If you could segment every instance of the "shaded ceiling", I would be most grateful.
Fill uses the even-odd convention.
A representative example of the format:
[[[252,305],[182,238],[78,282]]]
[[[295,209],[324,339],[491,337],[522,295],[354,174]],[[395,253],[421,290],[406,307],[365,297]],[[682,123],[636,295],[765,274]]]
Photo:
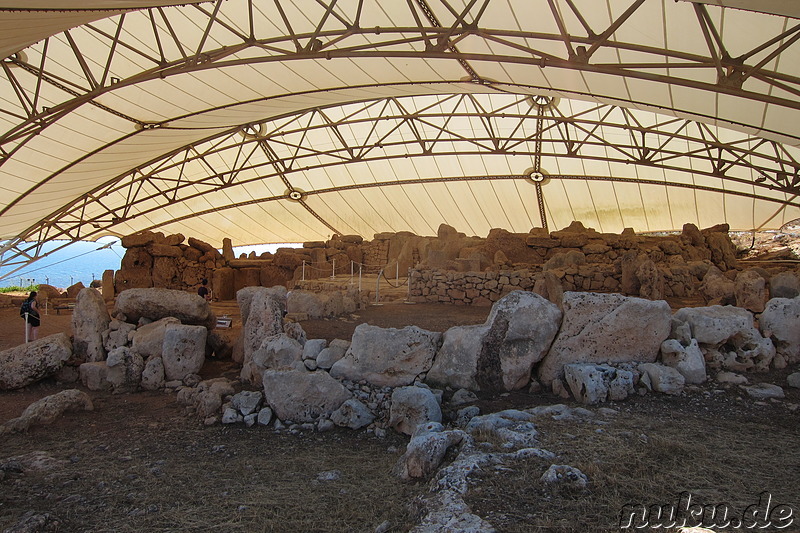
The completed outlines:
[[[2,265],[19,269],[42,255],[34,241],[92,239],[150,229],[196,237],[217,245],[230,236],[235,245],[327,239],[332,233],[371,235],[390,230],[432,235],[443,222],[471,235],[486,235],[494,226],[525,233],[532,227],[562,228],[575,219],[601,231],[670,231],[689,221],[702,227],[725,222],[735,230],[774,229],[800,216],[800,44],[800,22],[795,1],[551,0],[411,0],[403,3],[372,0],[221,0],[173,6],[158,0],[0,1],[0,230]]]

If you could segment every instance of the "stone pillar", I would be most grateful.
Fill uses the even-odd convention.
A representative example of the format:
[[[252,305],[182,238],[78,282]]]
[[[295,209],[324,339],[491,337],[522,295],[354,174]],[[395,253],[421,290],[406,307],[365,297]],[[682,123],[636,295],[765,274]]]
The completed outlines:
[[[114,280],[114,270],[105,270],[102,275],[102,296],[105,301],[109,301],[113,300],[115,295]]]
[[[215,269],[212,280],[212,287],[214,298],[218,300],[232,300],[235,298],[234,281],[234,269],[227,267]]]

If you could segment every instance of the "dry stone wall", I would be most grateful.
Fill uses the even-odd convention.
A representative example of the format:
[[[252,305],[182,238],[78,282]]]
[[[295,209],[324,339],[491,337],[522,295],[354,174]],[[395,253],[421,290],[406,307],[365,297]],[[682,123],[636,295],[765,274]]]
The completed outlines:
[[[211,245],[190,237],[185,245],[183,236],[144,232],[123,238],[127,251],[113,282],[116,293],[128,288],[167,288],[193,291],[204,277],[209,279],[216,299],[233,300],[238,289],[251,286],[299,288],[310,289],[307,283],[362,271],[374,275],[381,269],[402,275],[410,272],[410,298],[417,302],[437,302],[461,305],[490,305],[513,289],[530,289],[555,301],[563,291],[613,292],[655,300],[673,297],[702,297],[708,304],[735,304],[757,312],[763,309],[771,276],[779,272],[761,269],[741,270],[727,224],[702,229],[687,223],[680,234],[638,235],[630,228],[618,234],[602,233],[575,221],[566,228],[551,232],[535,227],[525,234],[493,228],[485,238],[465,235],[442,223],[435,236],[419,236],[409,232],[377,233],[370,242],[357,235],[335,235],[327,241],[308,241],[300,248],[279,248],[275,254],[234,258],[232,244],[226,238],[221,252]]]

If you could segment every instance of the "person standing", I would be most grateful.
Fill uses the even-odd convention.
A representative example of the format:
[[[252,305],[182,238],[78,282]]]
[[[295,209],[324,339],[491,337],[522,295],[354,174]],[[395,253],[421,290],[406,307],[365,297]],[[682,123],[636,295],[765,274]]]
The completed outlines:
[[[36,301],[37,291],[32,291],[27,299],[24,301],[20,310],[20,316],[26,320],[26,339],[29,341],[34,341],[38,339],[38,329],[41,322],[37,299]]]
[[[201,286],[197,289],[197,294],[202,297],[207,301],[211,301],[212,297],[211,298],[211,293],[207,286],[209,281],[204,277],[201,281]]]

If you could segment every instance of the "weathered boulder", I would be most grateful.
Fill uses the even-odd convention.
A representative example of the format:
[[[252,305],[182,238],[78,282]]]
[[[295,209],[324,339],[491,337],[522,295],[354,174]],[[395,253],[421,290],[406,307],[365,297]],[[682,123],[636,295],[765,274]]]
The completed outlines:
[[[705,361],[702,352],[696,339],[692,339],[686,347],[678,339],[666,339],[661,346],[662,362],[666,365],[675,368],[680,374],[684,376],[686,384],[700,384],[705,382],[707,378]]]
[[[766,281],[756,270],[746,270],[737,274],[734,284],[735,306],[743,308],[755,313],[763,312],[767,298]]]
[[[529,384],[532,366],[541,360],[550,347],[561,323],[562,314],[559,307],[538,294],[525,291],[513,291],[495,303],[485,323],[478,326],[457,326],[445,331],[442,345],[426,378],[430,383],[474,390],[490,390],[499,391],[520,389]]]
[[[422,479],[427,478],[435,472],[450,447],[460,444],[467,437],[462,430],[445,431],[442,425],[436,422],[430,422],[417,428],[408,445],[404,454],[400,457],[393,470],[394,475],[403,480]]]
[[[572,363],[564,366],[565,379],[576,400],[585,404],[595,404],[602,403],[608,400],[617,401],[625,399],[630,394],[634,392],[634,384],[633,373],[629,371],[615,368],[608,365],[601,365],[590,363]]]
[[[132,350],[140,355],[145,359],[151,356],[161,356],[163,350],[164,338],[167,326],[173,324],[181,324],[177,318],[167,317],[142,326],[136,329],[132,336]]]
[[[750,386],[743,387],[749,396],[757,400],[777,399],[781,399],[785,397],[785,392],[781,387],[773,384],[765,383],[758,383]]]
[[[325,339],[310,339],[303,344],[303,348],[302,359],[305,360],[311,359],[316,360],[322,350],[326,348],[327,342]]]
[[[66,411],[83,410],[93,411],[93,403],[87,394],[76,389],[68,389],[43,398],[29,405],[18,418],[12,419],[0,426],[0,434],[26,431],[31,425],[44,425],[51,424]]]
[[[135,325],[115,319],[112,319],[109,323],[109,327],[102,334],[103,343],[106,353],[111,351],[119,347],[130,345],[129,336],[137,329]]]
[[[115,308],[125,314],[129,321],[136,322],[142,317],[155,321],[167,317],[174,317],[180,320],[183,324],[192,325],[200,325],[212,330],[216,324],[216,319],[207,301],[196,294],[175,290],[156,288],[126,289],[118,295]]]
[[[80,281],[67,288],[67,297],[72,298],[76,298],[80,292],[86,288],[84,284]]]
[[[263,397],[262,393],[259,391],[241,391],[233,396],[231,399],[231,407],[239,411],[244,416],[257,412],[260,408]]]
[[[553,464],[546,470],[540,478],[540,481],[546,485],[559,485],[568,486],[573,489],[581,490],[586,488],[589,482],[588,478],[583,472],[576,468],[568,465],[557,465]]]
[[[62,293],[55,287],[51,285],[45,284],[39,284],[37,292],[40,299],[48,300],[62,297]]]
[[[33,383],[53,374],[62,368],[65,362],[71,358],[73,354],[72,345],[66,333],[60,333],[17,346],[0,352],[0,390],[11,390],[21,388]]]
[[[182,380],[186,375],[199,373],[205,361],[207,329],[202,326],[197,326],[177,324],[168,324],[165,328],[162,359],[164,367],[166,380]]]
[[[513,409],[509,409],[502,411],[473,417],[466,425],[466,431],[476,439],[495,444],[499,444],[501,448],[508,449],[530,448],[538,445],[538,432],[534,423],[535,415],[530,413]]]
[[[409,386],[405,387],[399,387],[394,390],[391,397],[391,402],[389,426],[401,433],[412,435],[418,426],[431,422],[442,422],[442,416],[441,409],[436,397],[431,390],[423,387]]]
[[[754,325],[753,315],[747,310],[731,306],[711,306],[707,307],[683,308],[675,312],[673,330],[677,330],[681,323],[687,324],[691,332],[691,337],[696,339],[704,355],[708,367],[717,370],[721,368],[738,372],[755,370],[764,371],[768,369],[776,353],[775,347],[769,338],[765,339]]]
[[[240,290],[237,294],[237,299],[243,319],[242,343],[243,353],[242,365],[247,366],[252,360],[254,352],[259,349],[265,338],[282,333],[283,329],[283,314],[285,310],[285,301],[277,292],[270,289],[253,287]]]
[[[769,290],[770,298],[794,298],[800,295],[800,277],[794,272],[790,272],[781,272],[773,276],[769,280]]]
[[[563,365],[575,362],[652,362],[656,360],[661,343],[669,336],[671,309],[665,301],[655,301],[613,294],[565,292],[563,302],[563,320],[560,330],[547,354],[540,363],[538,373],[540,381],[549,387],[553,380],[563,376]]]
[[[800,362],[800,298],[773,298],[767,302],[764,311],[760,314],[759,323],[765,337],[772,339],[778,353],[788,365]]]
[[[97,362],[91,362],[80,364],[79,369],[80,379],[83,385],[88,389],[93,391],[106,390],[110,390],[112,386],[108,379],[108,375],[109,369],[106,361],[99,361]]]
[[[372,423],[375,419],[375,415],[361,402],[353,398],[345,401],[337,410],[332,413],[330,418],[333,423],[341,427],[347,427],[354,430],[359,429]]]
[[[107,329],[111,319],[102,295],[96,289],[84,289],[78,294],[72,316],[73,348],[76,359],[83,361],[101,361],[105,359],[107,352],[103,344],[102,334]]]
[[[351,344],[350,341],[339,339],[334,339],[329,344],[329,345],[320,351],[316,358],[317,367],[328,370],[337,362],[344,357]]]
[[[427,331],[415,326],[410,326],[400,329],[379,327],[361,323],[354,331],[351,345],[344,357],[331,367],[330,372],[333,377],[355,381],[364,380],[379,386],[399,386],[410,385],[419,374],[429,370],[441,340],[441,333]]]
[[[353,395],[338,381],[323,371],[310,372],[296,369],[271,369],[265,371],[263,377],[264,397],[266,402],[279,419],[297,422],[312,422],[321,416],[329,417],[331,413],[337,409]]]
[[[263,339],[261,346],[253,354],[252,359],[243,366],[241,373],[241,379],[256,385],[261,381],[264,369],[290,367],[294,362],[302,360],[303,347],[294,339],[282,333]]]
[[[111,385],[113,393],[125,393],[134,392],[138,389],[144,367],[144,361],[140,355],[132,351],[127,347],[120,347],[109,352],[106,362],[108,367],[107,380]]]
[[[680,394],[683,390],[685,384],[685,380],[682,374],[675,368],[656,363],[643,363],[638,366],[641,376],[641,380],[646,387],[655,391],[667,394],[674,395]]]
[[[151,355],[146,361],[141,376],[141,387],[146,390],[158,390],[164,386],[165,378],[165,372],[162,357],[159,355]]]
[[[710,305],[725,305],[735,303],[735,283],[724,275],[717,267],[713,266],[707,270],[699,289],[705,300]]]

